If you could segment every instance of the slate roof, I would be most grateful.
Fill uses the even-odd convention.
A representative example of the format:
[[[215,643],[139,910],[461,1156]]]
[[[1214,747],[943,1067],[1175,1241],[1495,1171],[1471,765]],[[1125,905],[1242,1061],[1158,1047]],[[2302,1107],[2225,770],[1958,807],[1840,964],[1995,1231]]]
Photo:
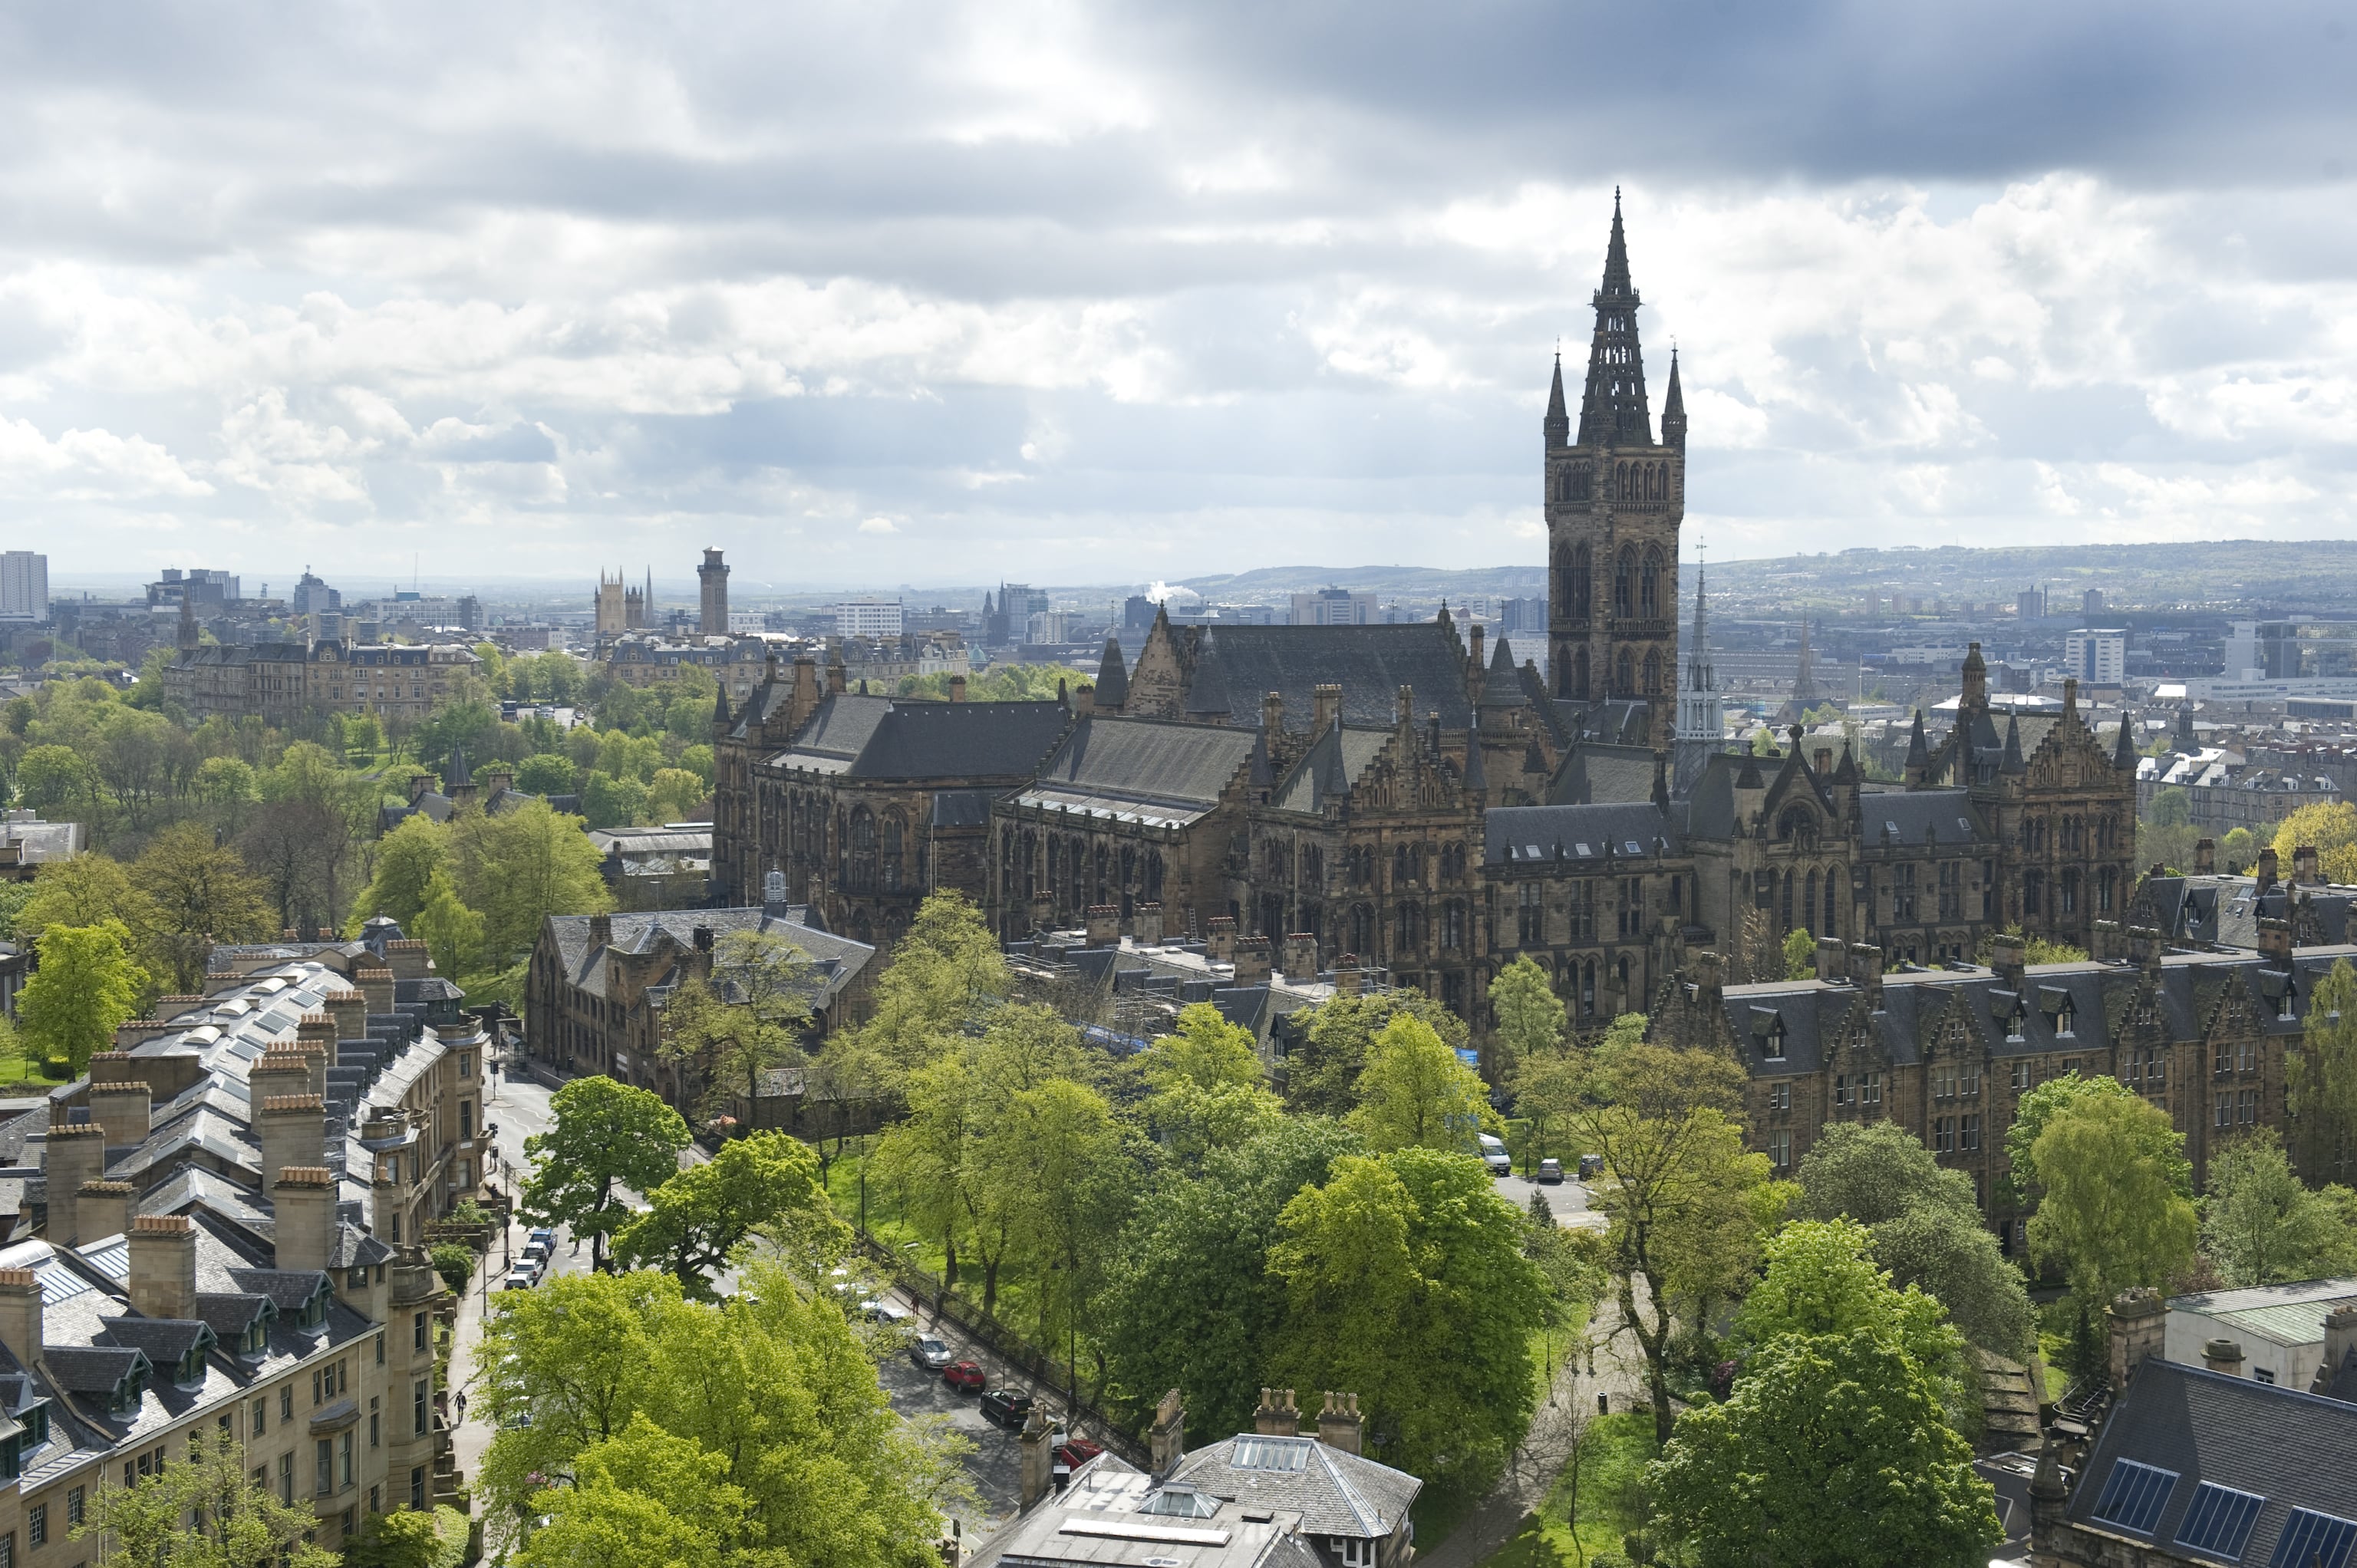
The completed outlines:
[[[1138,718],[1092,716],[1079,722],[1040,768],[1037,781],[1013,797],[1018,806],[1069,809],[1154,826],[1178,826],[1198,821],[1218,804],[1223,793],[1251,760],[1263,737],[1259,731]]]
[[[1685,833],[1682,803],[1674,801],[1666,812],[1648,800],[1643,803],[1609,803],[1492,808],[1484,814],[1484,864],[1508,865],[1540,861],[1598,861],[1682,854]]]
[[[1313,814],[1320,811],[1329,796],[1348,794],[1390,743],[1394,732],[1387,728],[1367,728],[1337,723],[1319,736],[1274,791],[1271,803],[1278,810]]]
[[[1655,774],[1653,757],[1650,747],[1585,741],[1568,751],[1547,787],[1546,805],[1652,802]]]
[[[2172,1550],[2203,1482],[2265,1498],[2238,1556],[2242,1563],[2268,1563],[2295,1508],[2357,1521],[2357,1468],[2345,1461],[2357,1451],[2357,1405],[2147,1357],[2104,1422],[2066,1506],[2073,1524]],[[2117,1464],[2126,1460],[2176,1475],[2151,1528],[2139,1531],[2093,1518]]]
[[[665,936],[683,953],[694,950],[695,928],[705,927],[718,936],[743,929],[779,934],[807,954],[826,980],[823,1001],[830,1001],[855,979],[875,955],[874,948],[755,908],[727,909],[653,911],[610,916],[610,943],[616,950],[632,954],[651,953]],[[567,983],[594,996],[605,995],[606,965],[590,938],[592,916],[559,916],[547,919]]]
[[[787,747],[768,759],[771,766],[864,779],[899,779],[1001,778],[1010,780],[1030,777],[1071,724],[1071,709],[1058,702],[966,703],[898,703],[891,699],[840,693],[826,696]]]
[[[1313,688],[1323,683],[1340,686],[1344,721],[1388,729],[1395,720],[1398,688],[1413,687],[1417,722],[1437,711],[1444,729],[1465,730],[1475,723],[1466,687],[1468,654],[1454,630],[1436,621],[1412,624],[1317,627],[1221,625],[1173,629],[1195,636],[1195,666],[1214,659],[1232,725],[1257,727],[1265,693],[1275,692],[1284,700],[1286,729],[1303,732],[1313,720]],[[1204,711],[1195,705],[1190,682],[1189,713]]]
[[[1219,1497],[1249,1505],[1299,1512],[1303,1534],[1380,1539],[1390,1534],[1413,1504],[1423,1485],[1416,1477],[1361,1455],[1352,1455],[1308,1436],[1281,1437],[1243,1434],[1189,1452],[1179,1462],[1171,1477]]]
[[[1897,845],[1987,845],[1994,838],[1965,789],[1864,789],[1859,792],[1859,813],[1867,847],[1878,844],[1887,822]]]

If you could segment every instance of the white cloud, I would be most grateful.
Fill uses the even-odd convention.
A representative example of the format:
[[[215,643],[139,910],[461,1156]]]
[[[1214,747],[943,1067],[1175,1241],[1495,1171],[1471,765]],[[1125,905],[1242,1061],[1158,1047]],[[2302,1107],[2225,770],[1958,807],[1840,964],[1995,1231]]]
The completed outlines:
[[[871,517],[862,521],[857,526],[857,532],[862,534],[880,536],[897,534],[901,531],[893,521],[881,517]]]

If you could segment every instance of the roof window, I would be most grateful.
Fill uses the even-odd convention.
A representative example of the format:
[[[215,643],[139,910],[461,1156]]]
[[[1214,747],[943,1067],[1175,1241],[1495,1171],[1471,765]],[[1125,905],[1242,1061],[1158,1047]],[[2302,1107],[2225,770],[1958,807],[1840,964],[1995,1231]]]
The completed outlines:
[[[2150,1534],[2168,1502],[2179,1474],[2124,1458],[2115,1461],[2091,1518],[2136,1534]]]
[[[2177,1542],[2208,1555],[2233,1560],[2240,1557],[2266,1498],[2204,1481],[2199,1486],[2180,1528]]]
[[[1313,1439],[1257,1434],[1235,1439],[1230,1463],[1233,1468],[1288,1472],[1300,1472],[1306,1468]]]

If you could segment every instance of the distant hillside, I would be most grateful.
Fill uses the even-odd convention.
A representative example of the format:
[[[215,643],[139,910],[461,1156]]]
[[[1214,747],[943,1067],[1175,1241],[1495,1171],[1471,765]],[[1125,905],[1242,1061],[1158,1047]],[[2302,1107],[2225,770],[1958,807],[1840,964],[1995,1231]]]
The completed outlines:
[[[1294,593],[1311,593],[1327,587],[1420,597],[1540,595],[1545,593],[1545,568],[1535,564],[1444,570],[1410,566],[1340,567],[1308,565],[1261,568],[1245,573],[1185,578],[1180,585],[1212,599],[1228,602],[1276,602]]]

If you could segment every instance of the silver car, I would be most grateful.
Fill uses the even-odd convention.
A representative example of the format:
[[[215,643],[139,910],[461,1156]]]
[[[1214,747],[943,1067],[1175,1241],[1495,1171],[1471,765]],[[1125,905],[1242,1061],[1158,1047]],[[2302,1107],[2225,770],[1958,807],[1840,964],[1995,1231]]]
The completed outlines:
[[[920,1336],[910,1345],[909,1353],[912,1361],[921,1369],[931,1372],[939,1372],[953,1359],[953,1353],[944,1341],[934,1336]]]

